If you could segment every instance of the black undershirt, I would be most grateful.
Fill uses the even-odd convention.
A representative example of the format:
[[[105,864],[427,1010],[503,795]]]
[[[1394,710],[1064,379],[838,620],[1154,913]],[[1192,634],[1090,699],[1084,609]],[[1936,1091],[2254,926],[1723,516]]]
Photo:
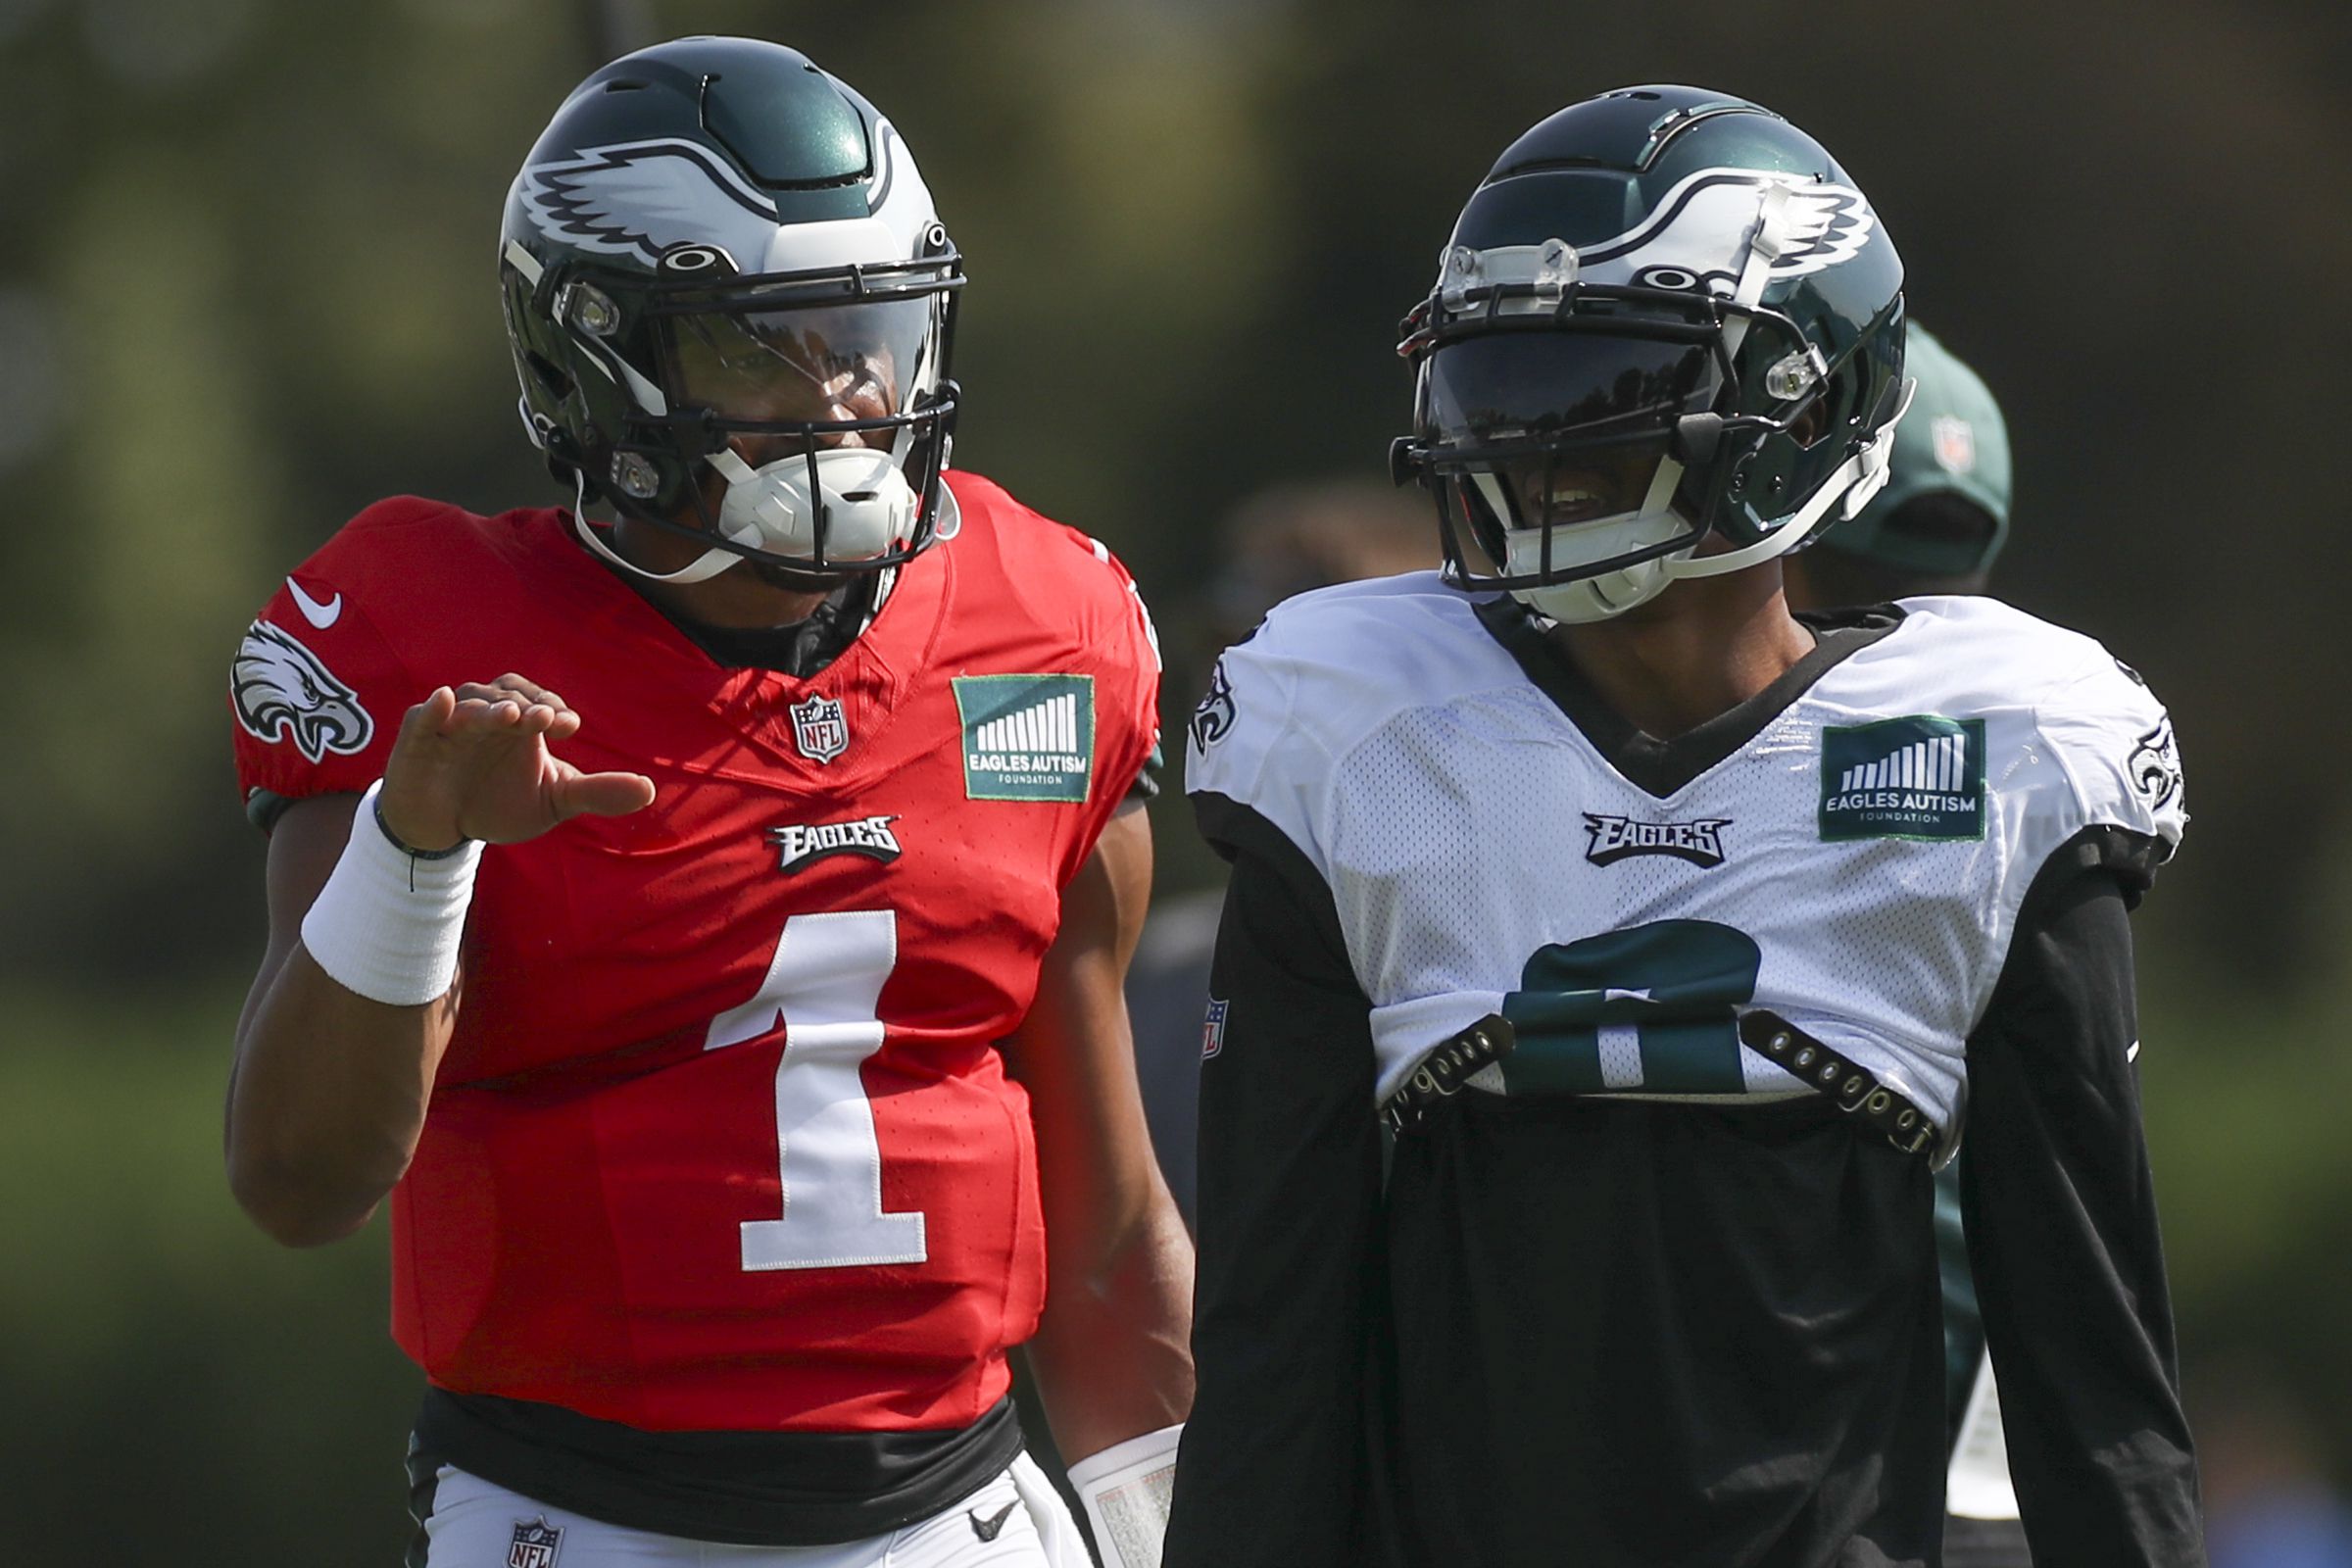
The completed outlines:
[[[718,627],[662,611],[679,632],[723,668],[768,668],[803,680],[819,673],[844,653],[876,613],[881,572],[861,572],[841,581],[806,619],[782,626],[746,628]]]
[[[1623,777],[1657,798],[1668,797],[1737,752],[1837,664],[1892,632],[1905,616],[1900,607],[1888,605],[1805,612],[1794,618],[1815,636],[1815,646],[1754,697],[1679,735],[1661,741],[1642,731],[1607,708],[1545,630],[1545,623],[1507,595],[1479,603],[1475,612],[1480,623]]]

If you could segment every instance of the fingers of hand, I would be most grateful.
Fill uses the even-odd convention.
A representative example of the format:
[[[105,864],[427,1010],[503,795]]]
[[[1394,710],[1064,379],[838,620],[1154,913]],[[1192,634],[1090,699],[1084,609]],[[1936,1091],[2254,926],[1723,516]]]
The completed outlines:
[[[528,706],[542,706],[558,711],[568,711],[568,705],[555,692],[519,674],[511,672],[488,684],[490,689],[518,700]]]
[[[644,775],[626,772],[582,773],[567,769],[553,780],[549,791],[560,818],[585,813],[609,816],[627,815],[652,804],[657,793],[653,781]]]
[[[457,704],[457,698],[451,687],[444,686],[435,689],[422,701],[410,708],[403,718],[398,740],[407,741],[414,736],[437,734],[445,730]]]
[[[467,683],[455,689],[456,706],[453,720],[446,728],[452,733],[487,734],[505,731],[564,737],[578,728],[578,718],[559,695],[518,674],[510,672],[489,683]]]

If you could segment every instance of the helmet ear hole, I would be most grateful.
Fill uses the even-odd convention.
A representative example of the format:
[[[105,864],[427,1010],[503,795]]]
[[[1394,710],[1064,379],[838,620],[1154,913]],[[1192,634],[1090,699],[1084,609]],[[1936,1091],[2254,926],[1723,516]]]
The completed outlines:
[[[522,355],[524,363],[550,396],[559,400],[568,397],[572,384],[570,378],[551,362],[535,351],[526,349]]]
[[[1807,405],[1790,424],[1789,433],[1799,447],[1810,449],[1828,432],[1834,420],[1832,408],[1837,399],[1838,387],[1833,383]]]

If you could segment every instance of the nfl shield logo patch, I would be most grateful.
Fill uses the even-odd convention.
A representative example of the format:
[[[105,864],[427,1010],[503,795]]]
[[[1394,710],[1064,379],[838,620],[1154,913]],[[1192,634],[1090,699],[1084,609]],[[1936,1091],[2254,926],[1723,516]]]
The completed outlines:
[[[1958,475],[1972,471],[1977,464],[1973,427],[1966,419],[1946,415],[1936,417],[1931,424],[1933,451],[1936,462],[1947,472]]]
[[[563,1535],[562,1527],[551,1527],[542,1516],[534,1521],[518,1521],[515,1525],[507,1561],[508,1568],[555,1568]]]
[[[806,759],[820,764],[827,763],[846,751],[849,736],[842,705],[836,700],[813,695],[807,701],[789,707],[797,748]]]
[[[1229,1002],[1212,998],[1208,1004],[1201,1030],[1201,1052],[1203,1060],[1215,1057],[1220,1054],[1223,1046],[1229,1005]]]

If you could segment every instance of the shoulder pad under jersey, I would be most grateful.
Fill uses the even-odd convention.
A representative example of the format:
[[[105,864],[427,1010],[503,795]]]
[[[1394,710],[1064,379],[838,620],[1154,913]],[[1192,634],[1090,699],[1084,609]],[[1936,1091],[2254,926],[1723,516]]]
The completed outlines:
[[[1224,653],[1187,729],[1187,793],[1221,795],[1265,816],[1329,879],[1328,808],[1332,774],[1359,745],[1402,711],[1446,703],[1469,692],[1524,682],[1517,666],[1476,620],[1474,600],[1444,585],[1436,572],[1423,571],[1340,585],[1298,596],[1275,608],[1250,637]]]

